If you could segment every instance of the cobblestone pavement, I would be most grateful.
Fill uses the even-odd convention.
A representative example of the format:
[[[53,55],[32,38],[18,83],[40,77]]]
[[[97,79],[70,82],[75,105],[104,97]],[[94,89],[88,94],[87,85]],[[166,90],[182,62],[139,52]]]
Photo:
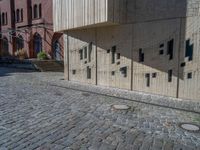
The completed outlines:
[[[30,150],[34,149],[41,150],[59,150],[63,149],[70,150],[88,150],[113,150],[111,149],[124,150],[181,150],[200,149],[200,133],[191,133],[183,130],[178,127],[179,123],[184,122],[191,122],[200,125],[200,114],[173,109],[134,102],[121,99],[88,92],[89,93],[82,92],[78,90],[74,90],[50,85],[51,79],[49,78],[54,78],[54,82],[67,82],[65,81],[60,81],[62,74],[57,73],[47,73],[29,72],[11,69],[0,68],[0,150],[20,150],[25,149]],[[118,111],[111,108],[112,104],[125,104],[132,107],[127,111]],[[43,78],[48,75],[45,79]]]

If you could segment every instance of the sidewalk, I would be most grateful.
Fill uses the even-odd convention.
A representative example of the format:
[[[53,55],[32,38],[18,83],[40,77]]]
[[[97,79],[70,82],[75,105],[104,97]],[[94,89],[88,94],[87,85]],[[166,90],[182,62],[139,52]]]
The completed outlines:
[[[52,78],[48,73],[48,75],[44,73],[43,80],[54,86],[65,88],[73,89],[97,94],[110,96],[113,97],[126,100],[128,101],[132,101],[144,103],[154,105],[171,108],[191,112],[200,113],[200,101],[186,100],[169,97],[165,96],[157,95],[146,93],[134,91],[131,91],[120,89],[115,88],[98,86],[85,84],[64,80],[62,80],[63,76],[63,74],[55,73]]]

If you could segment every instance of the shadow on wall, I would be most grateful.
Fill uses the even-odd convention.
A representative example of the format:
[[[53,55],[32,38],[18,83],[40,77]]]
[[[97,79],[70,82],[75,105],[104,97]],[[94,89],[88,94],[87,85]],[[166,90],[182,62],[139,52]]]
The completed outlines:
[[[76,30],[67,32],[68,36],[81,41],[88,43],[92,43],[100,49],[106,51],[110,50],[112,53],[112,47],[116,47],[115,53],[126,58],[130,60],[132,59],[134,63],[136,63],[156,69],[162,72],[169,73],[169,69],[174,69],[172,73],[176,78],[179,74],[179,79],[183,79],[184,75],[183,70],[181,66],[185,61],[185,46],[184,42],[179,45],[179,41],[185,41],[185,31],[186,25],[185,20],[176,19],[169,21],[169,20],[161,22],[143,23],[136,25],[111,26],[109,27],[100,27],[96,29],[92,28],[88,29]],[[178,74],[178,69],[180,70]],[[178,67],[179,62],[179,69]],[[192,43],[189,44],[192,45]]]

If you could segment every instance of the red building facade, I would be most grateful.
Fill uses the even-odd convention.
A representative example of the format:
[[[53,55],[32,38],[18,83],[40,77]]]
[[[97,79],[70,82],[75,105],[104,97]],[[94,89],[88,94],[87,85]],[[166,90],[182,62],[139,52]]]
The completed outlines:
[[[28,58],[35,58],[40,51],[44,51],[48,54],[50,58],[58,60],[63,60],[63,38],[61,33],[54,33],[53,31],[52,4],[52,0],[0,0],[0,14],[1,14],[0,18],[1,23],[0,28],[0,45],[1,55],[14,55],[17,50],[23,49],[26,51]]]

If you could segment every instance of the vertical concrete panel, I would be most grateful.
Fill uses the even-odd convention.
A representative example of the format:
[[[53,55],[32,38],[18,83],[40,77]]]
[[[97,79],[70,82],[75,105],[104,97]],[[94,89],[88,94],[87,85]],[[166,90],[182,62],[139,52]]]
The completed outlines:
[[[73,81],[77,81],[85,83],[94,84],[95,84],[96,78],[96,73],[95,75],[96,69],[96,64],[95,66],[96,61],[95,56],[95,31],[93,30],[81,30],[79,31],[72,31],[68,32],[69,38],[69,58],[70,64],[69,68],[70,80]],[[88,79],[87,76],[87,67],[91,68],[91,79]],[[89,46],[92,42],[92,49],[91,56],[91,60],[89,60],[89,55],[88,50],[89,52]],[[87,57],[85,57],[85,47],[87,47]],[[83,56],[80,59],[80,51],[82,51]]]
[[[179,28],[180,24],[179,20],[173,19],[175,20],[160,21],[156,22],[140,23],[134,25],[133,34],[133,48],[133,62],[133,90],[159,94],[171,96],[176,97],[177,79],[177,69],[178,63],[177,65],[178,51],[177,51],[179,44]],[[167,55],[167,42],[172,39],[174,39],[174,48],[173,59],[169,61],[169,55]],[[168,70],[173,69],[173,75],[172,82],[168,82]],[[141,49],[144,54],[144,62],[139,62],[139,49]],[[147,86],[147,81],[146,74],[150,74],[150,87]],[[161,43],[164,44],[163,50],[164,52],[161,56],[159,53]],[[156,77],[152,77],[154,73],[156,73]]]
[[[184,50],[181,56],[185,59],[184,60],[182,63],[185,63],[185,65],[186,66],[182,67],[183,73],[183,77],[179,79],[180,83],[179,96],[181,98],[185,98],[199,100],[200,96],[200,92],[199,94],[200,88],[200,82],[199,84],[200,78],[199,74],[200,70],[200,66],[199,68],[200,60],[199,46],[200,36],[200,29],[199,31],[200,25],[200,17],[195,15],[192,17],[188,17],[185,19],[186,23],[186,27],[185,28],[186,34],[183,42],[182,42],[184,46],[183,45],[183,50]],[[186,41],[189,40],[190,47],[191,46],[193,46],[193,59],[191,60],[185,55],[186,51]],[[188,79],[188,74],[191,73],[193,77],[189,78]]]
[[[130,25],[122,25],[124,26],[119,26],[102,28],[98,28],[97,31],[98,54],[98,67],[97,65],[98,73],[98,83],[99,85],[116,87],[117,88],[131,89],[131,59],[131,40],[132,36],[131,34],[132,26]],[[115,59],[115,63],[112,63],[112,47],[116,45]],[[127,69],[127,76],[125,77],[122,72],[121,69],[124,67],[128,68]],[[120,54],[120,58],[118,60],[117,57],[118,53]]]
[[[68,51],[69,53],[68,45],[69,47],[68,41],[69,43],[68,39],[68,35],[66,34],[64,34],[64,78],[67,80],[69,80],[69,74],[68,70],[69,72],[68,61],[69,63],[68,58]]]

